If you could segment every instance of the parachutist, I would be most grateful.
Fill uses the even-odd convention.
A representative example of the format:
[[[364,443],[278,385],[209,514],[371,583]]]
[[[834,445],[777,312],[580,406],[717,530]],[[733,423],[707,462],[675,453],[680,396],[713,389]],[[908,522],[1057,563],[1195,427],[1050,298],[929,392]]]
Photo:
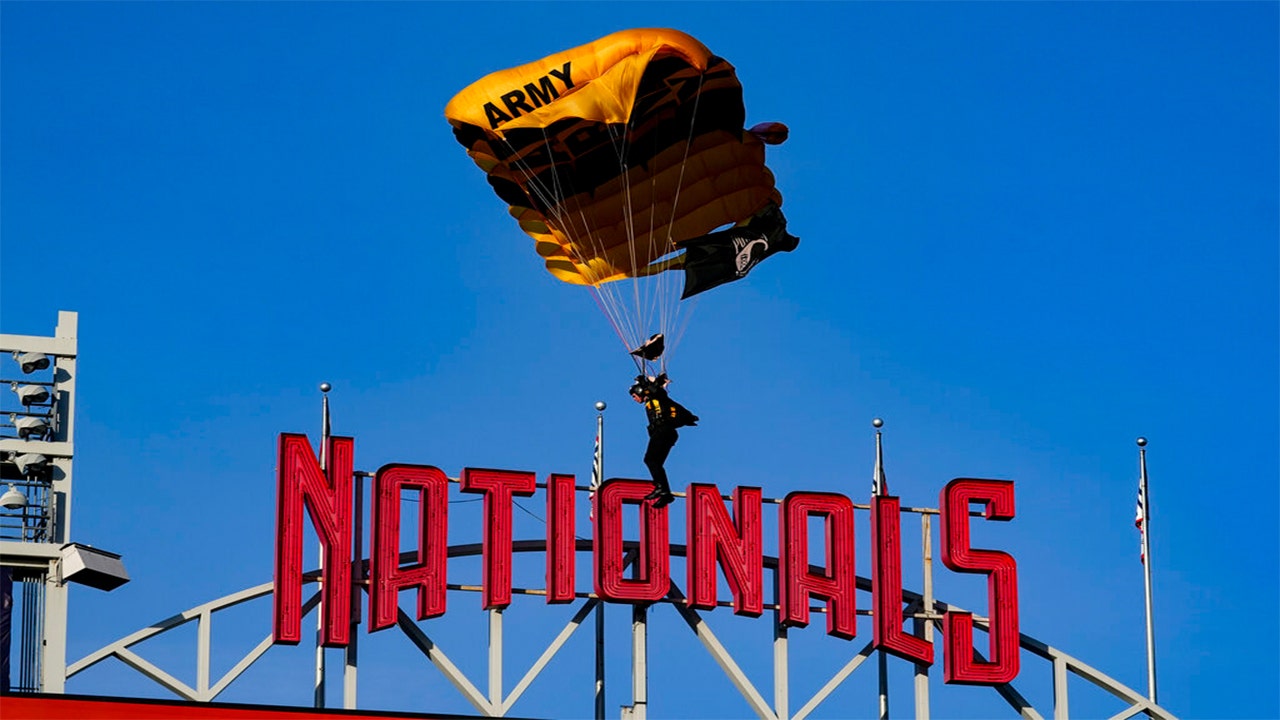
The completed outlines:
[[[654,490],[644,498],[654,501],[654,508],[663,507],[674,500],[664,466],[666,459],[678,439],[677,427],[696,426],[699,418],[668,396],[666,389],[671,380],[663,373],[655,377],[638,375],[629,391],[634,401],[644,404],[648,420],[649,440],[643,460],[653,478]]]

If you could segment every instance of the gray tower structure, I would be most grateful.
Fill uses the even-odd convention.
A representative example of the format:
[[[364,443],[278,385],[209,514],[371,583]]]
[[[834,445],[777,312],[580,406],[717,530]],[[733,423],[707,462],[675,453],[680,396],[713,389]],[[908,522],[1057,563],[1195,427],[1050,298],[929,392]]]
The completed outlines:
[[[77,313],[60,311],[54,337],[0,334],[0,687],[17,692],[63,693],[66,676],[66,636],[69,581],[109,590],[129,580],[119,556],[71,541],[77,346]]]

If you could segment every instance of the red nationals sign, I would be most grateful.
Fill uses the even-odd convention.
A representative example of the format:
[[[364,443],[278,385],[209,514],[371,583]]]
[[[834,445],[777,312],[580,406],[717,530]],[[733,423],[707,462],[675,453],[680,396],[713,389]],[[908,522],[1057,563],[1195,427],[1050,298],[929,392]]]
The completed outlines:
[[[326,451],[327,473],[321,467],[305,434],[280,434],[278,448],[273,641],[293,645],[301,640],[304,507],[323,548],[323,645],[345,647],[351,638],[354,439],[333,436]],[[418,620],[442,616],[447,610],[448,475],[434,465],[388,464],[374,474],[369,585],[369,633],[395,625],[400,591],[416,591]],[[942,561],[952,572],[987,575],[990,660],[976,660],[973,647],[973,614],[948,610],[943,621],[944,682],[993,686],[1012,681],[1019,672],[1019,634],[1016,561],[999,550],[973,548],[970,543],[970,506],[978,504],[987,520],[1008,521],[1016,515],[1012,481],[961,478],[950,481],[940,493]],[[808,626],[811,602],[826,603],[827,633],[846,640],[857,636],[854,504],[849,497],[836,493],[795,491],[779,502],[778,615],[785,626]],[[696,483],[687,488],[687,606],[705,611],[717,606],[717,573],[723,573],[737,615],[759,617],[764,609],[763,499],[760,487],[735,487],[728,507],[716,485]],[[665,599],[671,587],[668,509],[642,500],[653,487],[647,480],[609,479],[595,493],[592,532],[594,594],[609,603],[642,604]],[[933,643],[903,631],[900,499],[881,495],[871,498],[872,596],[875,646],[902,658],[930,666],[934,661]],[[483,496],[482,607],[505,608],[512,599],[513,498],[533,496],[540,484],[532,472],[465,468],[459,478],[461,491]],[[546,603],[569,603],[576,596],[574,476],[551,474],[546,481]],[[407,565],[401,559],[401,496],[416,491],[420,500],[416,559]],[[624,557],[623,507],[638,505],[638,555],[629,571]],[[815,557],[810,552],[810,526],[821,524],[824,550]]]

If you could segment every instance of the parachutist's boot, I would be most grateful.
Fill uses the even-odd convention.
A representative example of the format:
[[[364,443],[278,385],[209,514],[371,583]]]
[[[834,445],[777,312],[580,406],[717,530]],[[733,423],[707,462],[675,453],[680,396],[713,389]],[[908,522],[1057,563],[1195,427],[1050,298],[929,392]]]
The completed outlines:
[[[650,493],[645,496],[644,500],[650,500],[654,501],[655,507],[660,507],[671,502],[674,496],[673,496],[664,472],[661,472],[654,482],[654,488]]]

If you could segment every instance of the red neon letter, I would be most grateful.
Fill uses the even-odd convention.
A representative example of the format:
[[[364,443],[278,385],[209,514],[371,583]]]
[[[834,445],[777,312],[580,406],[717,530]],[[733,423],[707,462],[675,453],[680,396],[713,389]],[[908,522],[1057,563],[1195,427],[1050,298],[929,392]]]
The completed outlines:
[[[736,523],[731,520],[715,485],[691,484],[687,493],[687,538],[688,546],[687,569],[689,595],[686,600],[687,606],[697,609],[713,609],[717,601],[716,562],[720,563],[734,599],[734,613],[758,618],[763,612],[763,581],[762,526],[761,522],[762,492],[759,487],[739,487],[735,489],[733,503]]]
[[[783,624],[805,627],[809,621],[809,596],[827,599],[827,633],[846,640],[856,636],[856,579],[854,545],[854,518],[852,502],[845,496],[832,493],[791,492],[785,497],[782,506],[782,520],[780,553],[781,589],[780,604]],[[823,517],[827,564],[825,569],[812,570],[809,563],[808,520],[810,516]]]
[[[1014,559],[1004,552],[972,549],[970,545],[969,509],[971,502],[983,503],[988,520],[1007,521],[1015,515],[1013,482],[1005,481],[957,478],[948,483],[940,495],[943,564],[955,572],[984,574],[988,576],[989,610],[990,662],[974,658],[972,613],[949,611],[944,618],[945,651],[944,656],[944,681],[948,683],[979,685],[997,685],[1012,681],[1019,672],[1019,633],[1016,566]]]
[[[353,438],[331,437],[327,453],[328,471],[324,473],[305,435],[281,433],[278,442],[277,489],[277,515],[274,588],[273,639],[275,643],[296,644],[300,641],[302,567],[303,559],[303,507],[309,513],[323,549],[322,607],[325,619],[321,642],[327,647],[347,646],[351,621],[351,593]]]
[[[575,560],[576,554],[575,539],[575,479],[573,475],[552,474],[547,481],[547,510],[546,579],[547,603],[565,603],[575,600]]]
[[[642,498],[653,489],[652,483],[638,480],[610,479],[597,489],[593,533],[593,550],[595,566],[594,583],[596,594],[604,600],[627,602],[652,602],[665,597],[670,589],[668,518],[666,507],[656,508]],[[623,503],[640,505],[640,528],[639,555],[634,564],[634,578],[625,578],[624,546],[622,522]]]
[[[396,624],[398,613],[398,592],[416,588],[418,601],[417,618],[421,620],[444,614],[446,609],[447,534],[448,516],[448,478],[441,469],[430,466],[392,464],[384,466],[377,471],[374,482],[371,517],[373,526],[370,565],[370,633]],[[402,494],[405,489],[418,491],[418,547],[413,564],[401,567],[400,542]]]
[[[465,468],[459,480],[462,492],[484,493],[482,605],[484,609],[505,608],[511,603],[512,548],[512,515],[513,495],[532,496],[536,489],[536,475],[529,472]]]
[[[871,517],[872,536],[875,540],[872,556],[873,571],[874,635],[875,645],[899,657],[929,665],[933,664],[933,645],[922,638],[903,632],[901,544],[900,529],[900,503],[898,497],[879,496],[872,498]]]

